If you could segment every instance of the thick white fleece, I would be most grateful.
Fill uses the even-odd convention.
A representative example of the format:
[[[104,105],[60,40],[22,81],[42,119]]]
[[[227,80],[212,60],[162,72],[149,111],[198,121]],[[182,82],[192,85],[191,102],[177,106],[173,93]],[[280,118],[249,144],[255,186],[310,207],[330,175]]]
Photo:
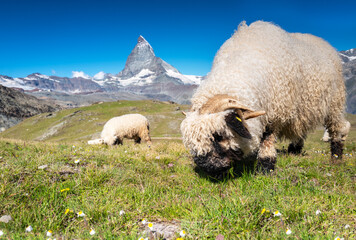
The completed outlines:
[[[124,138],[133,139],[140,138],[146,141],[150,141],[149,130],[149,123],[146,117],[140,114],[128,114],[112,118],[105,124],[101,133],[101,138],[107,145],[113,145],[118,139],[121,143]]]
[[[340,130],[345,124],[344,116],[345,92],[341,62],[335,49],[322,39],[309,34],[288,33],[277,26],[267,22],[257,21],[248,26],[243,21],[233,36],[224,43],[216,55],[214,60],[212,69],[207,78],[197,90],[192,99],[192,111],[182,123],[181,128],[185,145],[196,154],[201,154],[211,151],[210,132],[219,131],[228,126],[217,116],[227,114],[225,113],[212,114],[215,116],[198,116],[198,111],[208,99],[217,94],[226,94],[237,99],[239,103],[255,110],[266,110],[266,115],[246,121],[254,140],[249,142],[248,153],[259,147],[259,140],[267,127],[274,132],[277,137],[290,139],[292,142],[304,137],[319,123],[323,123],[329,130],[332,137],[340,139]],[[238,138],[231,137],[230,145],[240,144]]]

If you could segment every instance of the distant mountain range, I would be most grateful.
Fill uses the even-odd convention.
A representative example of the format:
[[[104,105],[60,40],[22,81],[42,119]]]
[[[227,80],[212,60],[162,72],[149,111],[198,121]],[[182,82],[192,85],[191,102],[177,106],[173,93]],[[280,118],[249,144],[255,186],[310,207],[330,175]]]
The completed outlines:
[[[7,87],[18,88],[22,89],[28,92],[52,91],[73,94],[84,94],[102,92],[112,93],[115,92],[126,92],[143,96],[143,97],[161,100],[174,101],[180,103],[188,103],[194,91],[201,82],[203,77],[191,75],[183,75],[175,68],[155,55],[151,45],[140,35],[136,45],[127,59],[125,67],[122,71],[115,75],[108,73],[100,72],[93,77],[91,77],[82,72],[73,72],[73,78],[53,76],[49,76],[38,73],[31,74],[24,78],[13,78],[8,76],[0,75],[0,84]]]
[[[0,75],[0,85],[8,87],[21,89],[33,95],[43,98],[51,98],[57,101],[66,103],[69,107],[84,105],[102,99],[102,101],[120,99],[134,100],[137,99],[155,99],[165,101],[173,101],[182,104],[189,104],[192,96],[195,90],[204,79],[204,77],[191,75],[185,75],[181,73],[174,67],[155,55],[152,46],[140,35],[136,45],[128,57],[125,66],[123,70],[117,74],[113,74],[101,72],[92,77],[87,75],[83,72],[73,72],[72,78],[53,76],[49,76],[38,73],[31,74],[24,78],[13,78],[8,76]],[[356,114],[356,49],[351,49],[346,51],[340,51],[339,54],[343,62],[345,82],[347,89],[347,112]],[[85,99],[79,97],[85,95]]]
[[[356,114],[356,48],[345,51],[338,52],[343,62],[343,71],[347,93],[347,107],[346,111],[349,113]]]

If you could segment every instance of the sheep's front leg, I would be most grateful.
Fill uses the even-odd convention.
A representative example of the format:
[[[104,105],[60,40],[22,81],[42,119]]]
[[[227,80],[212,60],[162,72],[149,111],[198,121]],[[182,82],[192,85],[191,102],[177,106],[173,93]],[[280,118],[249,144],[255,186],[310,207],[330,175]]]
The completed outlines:
[[[134,142],[135,140],[135,144],[140,144],[141,142],[141,138],[137,136],[136,138],[135,136]]]
[[[259,150],[258,155],[257,164],[257,168],[258,170],[266,173],[267,172],[271,172],[269,171],[274,170],[276,161],[277,153],[275,147],[275,145],[276,139],[274,134],[270,132],[265,132],[261,141]]]
[[[293,154],[301,154],[302,150],[304,146],[304,139],[302,138],[296,141],[293,141],[288,147],[288,153]]]

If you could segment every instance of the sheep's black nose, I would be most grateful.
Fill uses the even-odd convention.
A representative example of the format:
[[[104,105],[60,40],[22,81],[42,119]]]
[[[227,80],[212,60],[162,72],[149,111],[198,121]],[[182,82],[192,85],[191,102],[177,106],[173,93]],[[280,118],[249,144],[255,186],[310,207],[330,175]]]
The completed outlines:
[[[194,157],[194,161],[198,167],[208,174],[214,174],[212,175],[220,174],[225,172],[231,168],[231,161],[229,158],[225,157],[215,156],[217,155],[211,153],[205,156],[196,156]]]

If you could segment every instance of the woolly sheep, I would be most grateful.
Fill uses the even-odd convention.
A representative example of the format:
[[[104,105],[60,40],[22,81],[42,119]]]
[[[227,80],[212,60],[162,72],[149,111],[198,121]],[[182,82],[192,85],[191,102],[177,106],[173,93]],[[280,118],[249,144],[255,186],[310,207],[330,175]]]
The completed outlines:
[[[345,141],[351,126],[351,124],[347,121],[343,127],[342,127],[340,131],[341,137],[342,140]],[[325,142],[329,142],[330,141],[330,137],[327,128],[324,132],[324,134],[321,140]]]
[[[257,21],[248,26],[243,21],[239,26],[238,31],[222,45],[215,57],[211,71],[192,97],[192,107],[181,124],[181,129],[184,144],[190,151],[197,166],[211,174],[219,174],[227,171],[234,164],[238,164],[239,160],[257,159],[257,168],[267,172],[274,168],[276,157],[275,142],[277,138],[291,140],[288,150],[291,153],[300,153],[308,132],[313,129],[319,123],[323,123],[330,133],[331,141],[331,155],[342,157],[343,143],[348,131],[342,133],[342,127],[348,124],[344,117],[345,93],[341,62],[337,53],[327,42],[310,34],[288,33],[273,24],[261,21]]]
[[[104,144],[111,145],[122,144],[124,138],[133,139],[136,143],[140,143],[142,139],[151,144],[151,139],[149,133],[149,123],[146,117],[140,114],[128,114],[117,117],[115,117],[106,122],[101,133],[101,139],[97,139],[89,141],[88,140],[88,144]]]

